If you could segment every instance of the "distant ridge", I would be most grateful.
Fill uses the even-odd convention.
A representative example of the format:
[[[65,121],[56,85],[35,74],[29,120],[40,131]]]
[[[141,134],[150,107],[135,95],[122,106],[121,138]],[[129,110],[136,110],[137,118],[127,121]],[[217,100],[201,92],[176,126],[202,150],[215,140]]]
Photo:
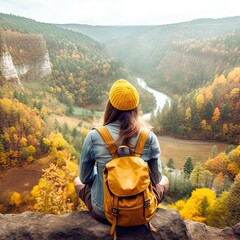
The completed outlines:
[[[132,34],[148,30],[158,29],[160,31],[166,28],[173,29],[176,27],[183,26],[186,28],[190,26],[195,26],[201,24],[207,25],[211,24],[211,26],[206,26],[206,31],[211,30],[212,33],[208,35],[217,35],[225,33],[240,28],[236,25],[239,24],[240,27],[240,16],[236,16],[232,17],[220,18],[215,19],[211,18],[202,18],[184,22],[167,24],[157,25],[106,25],[108,26],[100,25],[78,24],[74,23],[60,24],[54,24],[57,26],[75,31],[80,32],[89,36],[98,41],[103,42],[108,42],[115,38],[119,37],[123,37],[129,34]],[[222,28],[214,28],[214,26],[218,26],[222,23]],[[197,26],[203,28],[205,26]],[[208,27],[212,27],[212,29],[208,29]]]
[[[86,34],[96,40],[104,43],[109,50],[110,54],[117,58],[120,58],[125,65],[137,76],[141,76],[148,80],[148,84],[162,91],[174,94],[181,94],[192,90],[203,85],[207,81],[213,78],[215,74],[221,74],[225,71],[230,71],[235,67],[240,65],[239,61],[240,57],[236,49],[238,49],[240,44],[239,40],[240,30],[240,16],[216,19],[198,19],[187,22],[177,23],[164,25],[144,26],[96,26],[72,24],[57,25],[59,26]]]

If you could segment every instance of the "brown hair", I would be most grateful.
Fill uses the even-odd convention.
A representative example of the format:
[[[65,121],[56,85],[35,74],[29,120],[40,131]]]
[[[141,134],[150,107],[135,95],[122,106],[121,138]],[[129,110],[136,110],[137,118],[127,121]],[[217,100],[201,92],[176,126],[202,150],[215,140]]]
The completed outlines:
[[[131,138],[137,135],[140,130],[141,125],[139,120],[138,117],[138,108],[132,109],[134,110],[122,111],[117,109],[113,107],[109,100],[108,102],[105,110],[104,117],[104,121],[103,125],[106,125],[117,120],[121,121],[120,122],[120,130],[119,135],[115,142],[114,142],[117,146],[120,145],[126,145],[130,147],[132,147],[131,140]]]

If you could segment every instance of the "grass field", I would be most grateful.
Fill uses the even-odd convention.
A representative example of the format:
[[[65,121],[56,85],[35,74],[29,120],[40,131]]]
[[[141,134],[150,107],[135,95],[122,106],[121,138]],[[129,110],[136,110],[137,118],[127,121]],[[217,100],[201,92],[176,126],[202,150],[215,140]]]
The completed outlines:
[[[93,117],[100,118],[103,116],[103,111],[99,111],[84,109],[86,108],[76,107],[77,106],[73,107],[73,114],[71,114],[75,117],[91,116]]]
[[[42,81],[38,81],[40,82],[23,82],[24,87],[30,89],[34,89],[38,90],[43,88],[44,84]]]
[[[193,164],[198,162],[203,163],[210,157],[212,157],[213,153],[213,147],[216,146],[217,152],[217,153],[224,152],[229,145],[229,144],[214,142],[208,142],[188,140],[177,139],[167,136],[159,136],[158,139],[160,144],[161,152],[161,158],[162,162],[166,165],[169,159],[172,158],[175,164],[175,168],[179,169],[183,169],[182,168],[185,162],[186,158],[190,156],[193,160]]]

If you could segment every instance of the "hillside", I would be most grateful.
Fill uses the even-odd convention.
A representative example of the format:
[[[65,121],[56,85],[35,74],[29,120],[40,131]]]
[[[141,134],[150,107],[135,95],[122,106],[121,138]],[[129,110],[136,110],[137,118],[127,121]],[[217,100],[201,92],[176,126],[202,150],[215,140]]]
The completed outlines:
[[[178,93],[187,92],[201,85],[204,80],[213,78],[215,74],[222,74],[225,70],[229,71],[239,64],[239,52],[238,58],[233,61],[230,54],[227,57],[221,53],[216,52],[212,55],[212,49],[205,48],[198,57],[197,50],[193,48],[189,52],[189,42],[197,41],[203,45],[211,45],[221,50],[222,45],[227,46],[227,52],[234,51],[235,47],[227,42],[236,42],[239,47],[239,33],[235,31],[238,30],[240,25],[240,16],[220,19],[201,19],[183,23],[158,26],[98,26],[76,25],[63,25],[62,27],[67,28],[87,34],[95,39],[104,42],[113,56],[120,58],[125,65],[133,72],[137,75],[145,77],[154,88],[172,93]],[[178,47],[184,43],[184,47]]]
[[[42,88],[56,97],[63,103],[69,106],[73,105],[103,110],[103,105],[107,99],[107,92],[113,82],[120,78],[125,78],[133,82],[134,80],[120,62],[119,60],[113,58],[108,54],[104,45],[83,34],[60,28],[53,25],[37,22],[33,20],[22,17],[0,13],[0,29],[4,34],[4,39],[5,48],[9,54],[13,54],[13,62],[19,63],[20,62],[31,62],[36,56],[40,56],[48,52],[52,75],[51,80],[43,82],[38,75],[28,74],[24,74],[29,77],[23,79],[33,84],[22,84],[26,87],[27,86]],[[141,104],[143,112],[150,112],[155,106],[155,101],[152,95],[139,87],[141,98]],[[45,48],[41,48],[42,44],[39,44],[36,39],[41,39],[46,46]],[[151,104],[145,104],[145,99],[149,100]],[[1,83],[5,81],[2,77],[0,72]]]
[[[33,61],[33,58],[44,53],[41,49],[41,45],[34,41],[38,46],[32,44],[28,44],[34,38],[42,38],[46,43],[46,48],[49,53],[50,62],[52,70],[52,80],[45,83],[45,90],[58,97],[61,102],[82,106],[92,104],[100,105],[106,97],[106,91],[105,86],[110,85],[112,81],[120,77],[126,77],[127,73],[116,60],[114,62],[106,52],[104,46],[85,35],[71,31],[62,29],[50,24],[40,23],[30,19],[6,14],[0,14],[0,30],[4,31],[6,45],[8,52],[12,52],[14,56],[13,60],[16,65],[21,61]],[[39,82],[40,79],[32,76],[26,80],[29,82]],[[22,57],[23,53],[25,53],[25,57]],[[27,46],[27,51],[24,50]]]
[[[45,41],[41,35],[31,34],[25,34],[17,32],[5,31],[1,30],[0,33],[0,84],[4,85],[5,81],[7,83],[12,82],[19,87],[23,87],[21,80],[22,81],[28,81],[32,79],[41,79],[47,77],[51,75],[51,69],[48,50],[47,50]]]
[[[206,140],[212,140],[226,142],[238,145],[240,141],[240,67],[234,69],[227,74],[218,76],[217,74],[213,81],[210,80],[204,87],[191,91],[189,94],[183,95],[179,98],[175,98],[171,106],[165,106],[162,112],[153,118],[152,122],[156,129],[158,129],[161,134],[169,134],[183,138],[199,139]]]

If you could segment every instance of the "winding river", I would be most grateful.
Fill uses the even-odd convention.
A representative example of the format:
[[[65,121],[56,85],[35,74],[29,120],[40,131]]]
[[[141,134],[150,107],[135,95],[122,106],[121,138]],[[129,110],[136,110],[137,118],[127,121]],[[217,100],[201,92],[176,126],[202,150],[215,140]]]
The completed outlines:
[[[206,161],[208,158],[221,152],[224,152],[229,145],[230,144],[215,142],[211,142],[191,140],[187,140],[179,139],[168,136],[158,136],[159,141],[161,150],[161,160],[165,165],[171,157],[174,161],[176,169],[181,169],[187,157],[192,157],[194,163],[198,162],[202,163]],[[145,80],[141,78],[137,78],[138,84],[145,89],[153,94],[156,99],[157,103],[157,107],[154,111],[155,114],[159,107],[161,110],[166,102],[171,103],[171,98],[165,94],[148,87]],[[151,114],[145,114],[142,119],[148,121]]]
[[[140,86],[145,89],[149,92],[152,93],[156,100],[157,106],[155,110],[154,109],[154,113],[155,115],[159,108],[161,111],[166,102],[171,103],[171,98],[165,94],[147,86],[146,82],[145,80],[141,78],[137,78],[137,81]],[[144,120],[149,120],[150,118],[151,113],[149,113],[144,115]]]

